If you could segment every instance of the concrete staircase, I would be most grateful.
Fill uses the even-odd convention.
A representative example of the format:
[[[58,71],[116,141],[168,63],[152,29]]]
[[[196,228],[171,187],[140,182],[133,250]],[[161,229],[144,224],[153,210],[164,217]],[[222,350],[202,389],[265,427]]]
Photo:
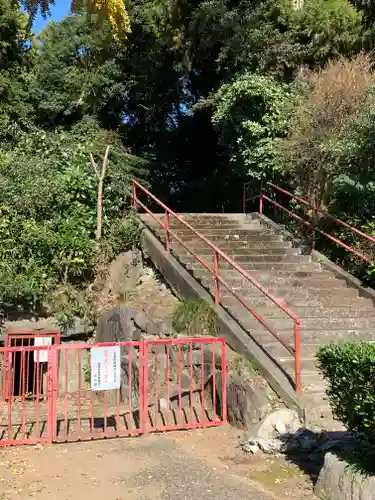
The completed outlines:
[[[278,232],[256,219],[249,219],[241,214],[222,215],[218,214],[183,214],[182,217],[250,274],[293,312],[301,317],[301,366],[304,406],[309,408],[312,421],[325,417],[330,419],[330,410],[325,392],[326,386],[316,367],[315,354],[319,345],[356,340],[375,341],[374,329],[375,309],[372,299],[361,297],[359,288],[348,286],[348,282],[307,255],[302,255],[301,247],[295,247]],[[251,308],[266,319],[267,324],[273,327],[284,340],[293,345],[293,321],[280,309],[224,261],[219,261],[220,274]],[[223,287],[220,292],[223,306],[272,358],[277,365],[294,380],[294,359],[284,347]],[[171,240],[172,253],[207,290],[214,293],[214,285],[211,273],[203,268],[180,244]],[[170,226],[186,244],[211,265],[212,261],[212,250],[192,232],[170,218]],[[147,224],[161,240],[165,241],[165,232],[151,219],[147,217]]]

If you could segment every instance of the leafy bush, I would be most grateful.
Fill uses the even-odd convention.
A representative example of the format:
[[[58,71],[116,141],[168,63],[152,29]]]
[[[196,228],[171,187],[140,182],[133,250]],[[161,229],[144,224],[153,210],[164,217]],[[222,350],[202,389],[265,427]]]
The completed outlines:
[[[110,260],[117,252],[134,244],[139,240],[139,230],[132,216],[123,222],[130,185],[129,181],[133,175],[142,175],[145,166],[142,161],[128,154],[115,134],[104,131],[92,119],[84,119],[68,132],[61,129],[49,132],[37,129],[26,135],[21,143],[9,151],[0,148],[0,237],[2,242],[0,250],[0,302],[6,306],[19,304],[33,308],[44,300],[47,294],[58,286],[71,284],[79,286],[93,280],[96,273],[96,260],[101,250],[95,240],[97,201],[97,182],[89,160],[89,152],[97,158],[103,153],[106,144],[110,144],[109,167],[104,183],[103,202],[103,238],[101,245],[106,248],[106,254]]]
[[[218,324],[217,317],[215,313],[208,303],[203,300],[187,300],[179,303],[174,312],[173,319],[173,327],[178,332],[184,331],[189,335],[204,334],[206,335],[217,336],[218,332]]]
[[[364,432],[371,438],[375,438],[375,345],[363,342],[341,344],[333,344],[322,347],[318,350],[317,356],[320,369],[329,386],[327,391],[333,412],[348,428],[355,431]]]
[[[272,178],[274,174],[280,171],[281,166],[275,153],[275,142],[287,134],[288,120],[288,108],[296,96],[296,88],[291,85],[281,83],[272,77],[246,73],[238,77],[231,83],[222,85],[219,90],[197,106],[197,108],[207,106],[212,108],[212,124],[218,133],[220,144],[228,149],[230,161],[235,170],[255,178]]]

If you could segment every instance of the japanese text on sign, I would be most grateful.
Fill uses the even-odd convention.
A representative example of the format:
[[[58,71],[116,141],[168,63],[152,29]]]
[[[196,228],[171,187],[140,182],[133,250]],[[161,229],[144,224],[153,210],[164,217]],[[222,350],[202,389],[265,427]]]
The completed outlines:
[[[91,349],[91,391],[100,391],[111,390],[120,388],[120,346],[112,346],[110,347],[96,347]]]

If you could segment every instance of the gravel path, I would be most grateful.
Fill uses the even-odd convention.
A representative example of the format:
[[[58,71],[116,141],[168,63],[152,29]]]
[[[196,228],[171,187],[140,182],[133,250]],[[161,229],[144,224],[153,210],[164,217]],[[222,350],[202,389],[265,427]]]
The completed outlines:
[[[30,447],[1,449],[0,454],[0,500],[9,500],[35,497],[39,500],[103,500],[196,500],[200,499],[215,500],[275,500],[275,497],[254,485],[231,475],[224,467],[217,466],[205,459],[196,457],[174,439],[165,435],[154,435],[131,439],[121,439],[74,444],[56,445],[44,448]]]

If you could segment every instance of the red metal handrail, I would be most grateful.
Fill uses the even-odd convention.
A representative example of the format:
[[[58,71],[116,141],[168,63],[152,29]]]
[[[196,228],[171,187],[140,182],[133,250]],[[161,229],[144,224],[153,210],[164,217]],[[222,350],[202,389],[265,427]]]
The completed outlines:
[[[138,206],[147,212],[165,231],[165,248],[168,253],[170,250],[170,243],[171,237],[174,239],[186,250],[207,270],[212,273],[215,285],[215,304],[220,305],[221,301],[220,294],[220,285],[224,286],[225,289],[236,298],[245,309],[251,314],[282,344],[295,359],[295,389],[297,393],[301,390],[300,381],[300,329],[301,319],[291,311],[278,299],[271,294],[256,280],[228,256],[175,212],[174,212],[148,190],[134,179],[132,180],[133,192],[133,205],[135,209]],[[273,328],[269,326],[263,318],[255,311],[248,306],[244,301],[230,286],[220,275],[219,262],[219,258],[228,263],[233,269],[237,271],[249,282],[254,286],[293,320],[294,347],[283,340]],[[192,232],[212,250],[213,254],[213,267],[200,257],[187,245],[186,245],[176,233],[170,229],[169,220],[170,216]],[[139,199],[137,195],[137,188],[149,197],[165,211],[164,223],[143,203]]]
[[[247,186],[250,185],[250,181],[244,184],[243,191],[243,211],[246,213],[247,202],[259,198],[259,214],[263,216],[263,201],[265,200],[286,213],[291,217],[297,220],[302,224],[312,229],[313,235],[313,249],[315,246],[316,232],[317,232],[341,247],[360,258],[364,261],[371,264],[374,261],[368,256],[348,245],[339,239],[332,236],[319,228],[313,223],[304,219],[295,213],[269,197],[262,192],[261,194],[246,199]],[[316,207],[311,203],[304,199],[270,182],[265,184],[275,191],[282,193],[286,195],[311,209],[316,214],[320,213],[321,214],[338,224],[350,230],[370,242],[375,244],[375,238],[359,230],[345,222],[335,217],[325,210]]]

